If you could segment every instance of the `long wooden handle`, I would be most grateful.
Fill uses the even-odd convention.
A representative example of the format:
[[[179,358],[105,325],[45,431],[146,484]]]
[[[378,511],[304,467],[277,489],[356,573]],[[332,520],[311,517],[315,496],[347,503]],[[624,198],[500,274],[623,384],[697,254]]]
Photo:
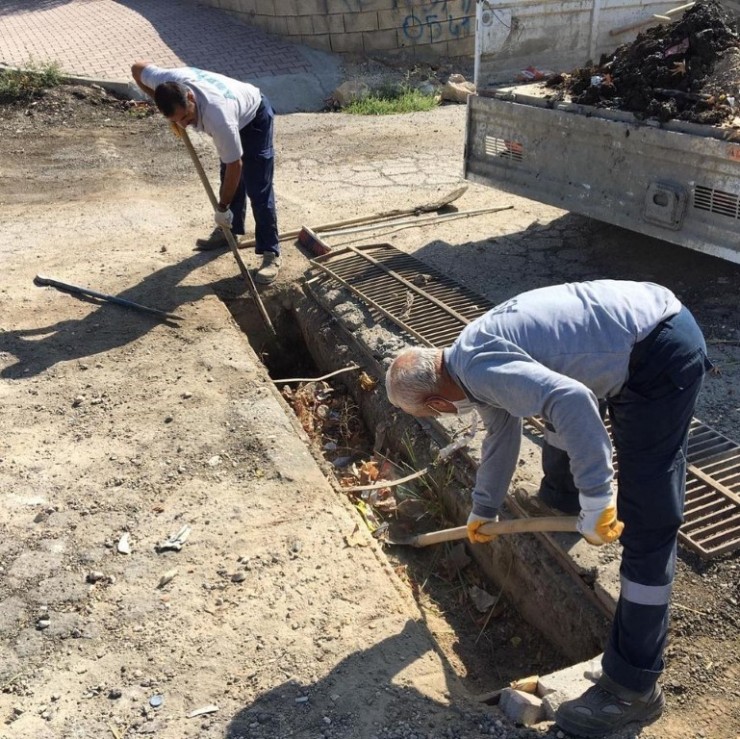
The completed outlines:
[[[577,517],[552,516],[550,517],[542,517],[511,519],[487,523],[481,526],[478,531],[485,535],[495,535],[519,533],[546,532],[577,532]],[[409,543],[415,547],[422,547],[443,542],[467,538],[467,526],[452,528],[415,536]]]
[[[276,337],[277,333],[265,308],[252,277],[245,265],[239,253],[236,241],[230,229],[226,227],[221,227],[240,270],[242,276],[247,283],[249,290],[257,305],[263,321],[272,334]],[[187,132],[184,128],[177,132],[184,142],[214,210],[218,207],[218,201]]]

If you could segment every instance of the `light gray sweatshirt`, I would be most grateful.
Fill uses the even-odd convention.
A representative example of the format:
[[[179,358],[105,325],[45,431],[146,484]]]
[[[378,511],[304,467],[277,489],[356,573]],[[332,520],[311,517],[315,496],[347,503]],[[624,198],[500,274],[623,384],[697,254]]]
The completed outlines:
[[[547,287],[523,293],[497,306],[465,328],[453,345],[443,351],[447,370],[475,404],[487,429],[473,495],[473,513],[493,518],[505,498],[519,456],[522,418],[538,415],[556,430],[546,434],[549,443],[568,452],[575,483],[579,490],[582,508],[600,509],[611,498],[612,450],[608,434],[599,414],[597,399],[617,395],[627,379],[630,354],[635,344],[646,337],[657,324],[681,311],[681,304],[671,291],[653,283],[600,280]]]

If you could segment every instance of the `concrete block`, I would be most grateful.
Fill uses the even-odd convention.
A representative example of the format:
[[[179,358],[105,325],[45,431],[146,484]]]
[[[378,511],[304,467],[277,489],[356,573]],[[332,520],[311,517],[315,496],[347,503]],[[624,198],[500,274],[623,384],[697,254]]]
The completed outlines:
[[[286,35],[291,37],[302,36],[301,27],[298,16],[286,17]]]
[[[364,12],[385,11],[401,5],[398,0],[360,0],[357,3],[358,9]],[[405,12],[411,12],[410,9]]]
[[[255,22],[268,33],[276,35],[287,35],[287,18],[273,16],[259,16],[255,18]]]
[[[333,51],[331,44],[331,36],[328,34],[313,34],[310,36],[302,36],[300,40],[303,43],[314,48],[329,52]]]
[[[556,712],[559,706],[570,697],[559,691],[555,691],[548,694],[542,698],[542,705],[544,716],[544,720],[550,721],[554,721]]]
[[[275,14],[281,16],[295,16],[299,14],[299,10],[300,0],[274,0]]]
[[[362,12],[358,13],[344,13],[344,27],[347,32],[366,32],[378,30],[378,24],[377,13],[373,12]]]
[[[528,726],[538,723],[543,720],[544,714],[542,706],[542,701],[540,697],[509,688],[503,690],[500,698],[499,707],[503,712],[513,723]]]
[[[332,48],[335,52],[346,53],[363,53],[364,49],[362,33],[345,33],[343,34],[331,34],[331,42]]]
[[[330,12],[337,12],[329,10],[329,4],[328,0],[298,0],[298,13],[301,15],[308,15],[310,16],[322,14],[326,14]],[[346,3],[342,2],[344,6],[341,10],[346,10]]]
[[[601,655],[588,661],[580,663],[548,675],[539,677],[537,695],[542,698],[551,693],[558,692],[570,699],[578,696],[594,684],[601,674]]]
[[[332,14],[325,16],[328,23],[329,33],[334,34],[341,34],[345,31],[343,14]]]
[[[313,35],[313,25],[311,16],[302,15],[298,18],[302,36],[303,35]]]
[[[475,40],[473,36],[468,37],[448,40],[447,45],[446,56],[453,57],[471,57],[474,55],[475,47]]]
[[[275,13],[275,9],[274,0],[256,0],[256,13],[259,15],[270,16],[274,17]]]
[[[326,0],[327,9],[327,13],[332,14],[343,13],[347,12],[348,8],[347,0]]]
[[[398,10],[377,11],[378,27],[380,30],[393,29],[401,29],[403,25],[404,17]]]
[[[377,31],[363,34],[364,38],[364,47],[366,51],[382,51],[396,49],[398,46],[398,32],[395,30],[385,30],[383,31]]]
[[[321,15],[310,16],[312,24],[312,34],[330,34],[329,20],[329,16]]]

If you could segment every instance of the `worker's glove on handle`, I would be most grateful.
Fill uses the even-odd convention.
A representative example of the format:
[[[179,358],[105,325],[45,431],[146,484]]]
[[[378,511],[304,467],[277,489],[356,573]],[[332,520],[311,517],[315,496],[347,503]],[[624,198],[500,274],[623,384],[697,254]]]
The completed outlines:
[[[222,211],[217,208],[214,212],[214,219],[217,226],[224,228],[231,228],[233,221],[233,212],[228,207],[226,210]]]
[[[621,535],[625,525],[617,519],[616,505],[610,503],[607,507],[594,510],[580,510],[577,526],[578,530],[590,544],[598,546],[616,541]]]
[[[478,533],[478,529],[483,525],[494,521],[498,521],[498,516],[492,518],[488,517],[483,517],[471,512],[467,521],[467,530],[469,541],[472,543],[486,543],[492,541],[496,536]]]

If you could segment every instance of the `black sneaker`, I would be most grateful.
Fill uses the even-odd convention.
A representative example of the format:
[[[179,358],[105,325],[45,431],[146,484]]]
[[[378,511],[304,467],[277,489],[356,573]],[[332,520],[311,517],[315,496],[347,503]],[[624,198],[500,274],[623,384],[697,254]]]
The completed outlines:
[[[542,487],[539,488],[538,498],[550,508],[569,515],[578,515],[580,512],[580,505],[579,498],[577,493],[563,492],[553,490],[549,487]]]
[[[604,737],[632,722],[649,723],[657,719],[663,712],[665,705],[665,698],[661,687],[657,683],[644,695],[621,687],[607,676],[603,675],[598,682],[578,698],[562,703],[555,713],[555,724],[564,731],[579,737]]]
[[[220,227],[216,227],[210,235],[206,238],[200,238],[196,240],[196,245],[195,249],[201,251],[207,251],[228,248],[229,244],[223,231]]]

